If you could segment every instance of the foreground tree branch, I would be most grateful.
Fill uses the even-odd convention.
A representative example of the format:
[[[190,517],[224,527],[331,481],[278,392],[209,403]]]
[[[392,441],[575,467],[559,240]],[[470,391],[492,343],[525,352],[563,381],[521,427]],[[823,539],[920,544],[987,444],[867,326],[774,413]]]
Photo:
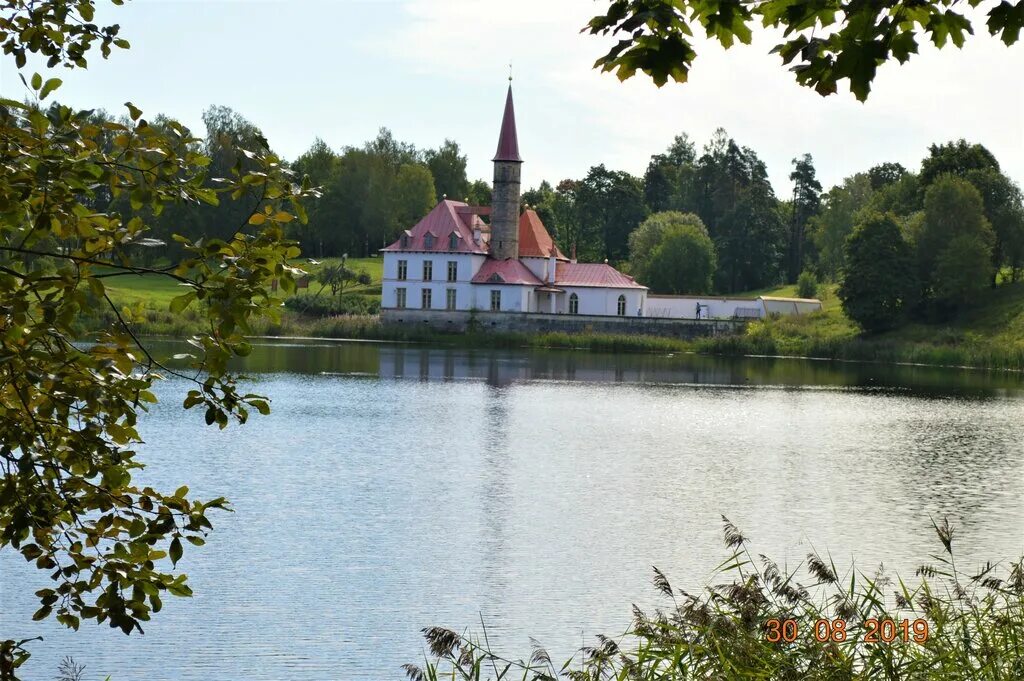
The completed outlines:
[[[104,622],[127,633],[141,631],[167,595],[190,596],[186,575],[176,570],[186,544],[201,546],[212,527],[209,512],[228,508],[226,499],[196,500],[185,484],[169,493],[135,485],[132,474],[142,466],[135,453],[138,413],[156,400],[152,385],[168,374],[193,382],[184,408],[203,407],[205,423],[224,427],[232,420],[244,422],[252,409],[269,412],[267,397],[241,393],[227,366],[230,359],[250,352],[245,337],[254,318],[277,314],[281,301],[270,294],[270,282],[277,280],[284,291],[294,290],[296,246],[284,237],[287,222],[306,219],[300,201],[316,192],[296,181],[262,138],[245,150],[228,177],[211,180],[196,137],[176,121],[147,122],[141,110],[128,102],[125,123],[97,122],[89,112],[44,102],[62,83],[36,75],[25,79],[29,101],[0,100],[0,550],[16,550],[48,577],[36,592],[40,603],[33,619],[50,618],[77,630],[83,618]],[[0,11],[0,30],[5,51],[22,67],[28,51],[69,67],[84,67],[89,46],[128,48],[114,26],[102,29],[92,24],[93,1],[11,2]],[[209,332],[190,338],[194,351],[181,357],[191,370],[172,369],[153,355],[133,329],[130,312],[119,310],[104,283],[107,278],[130,275],[171,278],[184,288],[169,306],[176,313],[192,306],[208,320]],[[163,245],[148,236],[147,220],[176,204],[216,204],[225,196],[253,201],[244,221],[230,238],[192,240],[176,236],[187,256],[167,267],[139,263],[139,252]],[[27,657],[29,640],[4,639],[0,630],[0,679],[11,679]],[[105,307],[110,311],[108,328],[84,339],[78,331],[79,316]]]
[[[619,38],[613,47],[595,62],[595,68],[615,72],[622,81],[641,71],[651,77],[660,88],[670,79],[684,83],[697,56],[691,39],[695,25],[703,29],[709,39],[716,40],[727,50],[737,42],[749,44],[757,27],[783,29],[783,37],[772,49],[793,72],[798,83],[824,96],[835,93],[840,82],[846,80],[852,93],[863,102],[867,97],[879,66],[893,59],[903,64],[918,52],[920,42],[929,41],[941,49],[950,43],[960,48],[975,31],[965,7],[976,8],[978,14],[984,13],[987,31],[1009,46],[1017,42],[1024,24],[1024,0],[907,0],[876,2],[857,0],[611,0],[606,13],[594,17],[581,31]]]

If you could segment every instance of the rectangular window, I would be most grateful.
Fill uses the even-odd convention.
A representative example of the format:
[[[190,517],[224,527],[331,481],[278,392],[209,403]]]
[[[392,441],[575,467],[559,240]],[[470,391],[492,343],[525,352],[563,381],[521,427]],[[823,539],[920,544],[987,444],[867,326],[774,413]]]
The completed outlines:
[[[396,307],[399,309],[404,309],[406,306],[406,288],[396,288]]]
[[[450,288],[446,290],[446,309],[451,310],[455,310],[457,298],[456,297],[456,289]]]
[[[407,279],[407,272],[408,262],[405,260],[399,260],[398,263],[397,280],[403,281]]]
[[[457,265],[458,265],[457,261],[449,261],[447,264],[447,279],[449,282],[453,282],[457,281],[458,271]]]
[[[426,288],[422,290],[422,300],[421,309],[431,309],[432,305],[432,292],[430,288]]]
[[[490,293],[490,307],[491,311],[501,311],[501,290],[492,290]]]
[[[423,281],[432,281],[432,261],[428,260],[423,262]]]

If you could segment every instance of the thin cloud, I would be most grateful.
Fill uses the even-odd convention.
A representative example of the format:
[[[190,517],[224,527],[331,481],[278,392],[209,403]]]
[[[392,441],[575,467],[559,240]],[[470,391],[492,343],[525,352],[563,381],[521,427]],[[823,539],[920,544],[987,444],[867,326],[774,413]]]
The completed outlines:
[[[1007,47],[986,35],[982,24],[963,50],[925,47],[907,65],[887,64],[880,69],[871,98],[863,105],[846,92],[826,98],[799,86],[770,51],[773,36],[761,31],[752,45],[725,50],[716,44],[697,40],[698,57],[689,83],[657,88],[641,75],[624,83],[591,67],[608,42],[578,32],[599,6],[590,0],[563,0],[557,3],[529,0],[508,4],[458,1],[410,0],[403,5],[408,21],[389,37],[392,58],[403,60],[419,76],[442,77],[474,88],[473,99],[481,104],[480,125],[489,126],[501,100],[501,80],[511,59],[518,79],[517,96],[525,148],[530,149],[524,173],[528,182],[583,176],[589,166],[599,163],[641,174],[651,154],[662,151],[679,131],[702,143],[720,125],[741,143],[754,148],[766,162],[779,195],[789,194],[790,159],[811,152],[825,186],[882,161],[897,161],[916,169],[929,144],[962,137],[983,143],[995,153],[1010,176],[1024,181],[1024,93],[1015,80],[1024,69],[1024,49]],[[478,175],[487,175],[485,155],[471,149],[471,169]]]

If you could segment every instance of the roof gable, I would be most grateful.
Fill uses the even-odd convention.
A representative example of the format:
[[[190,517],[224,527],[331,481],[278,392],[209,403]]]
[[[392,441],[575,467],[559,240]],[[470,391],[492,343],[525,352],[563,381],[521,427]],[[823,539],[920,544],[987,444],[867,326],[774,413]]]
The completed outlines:
[[[499,260],[487,259],[471,280],[473,284],[496,284],[540,286],[543,282],[519,260],[515,259]]]
[[[564,262],[558,262],[556,266],[555,286],[599,287],[608,288],[627,288],[644,289],[648,288],[639,284],[631,277],[620,272],[610,265],[601,263],[591,264]]]
[[[537,213],[531,209],[527,209],[521,215],[519,221],[519,257],[548,257],[553,256],[561,260],[568,260],[554,242]]]
[[[399,239],[381,250],[385,252],[396,251],[414,251],[487,254],[487,245],[483,237],[478,244],[473,238],[474,230],[479,228],[483,234],[486,225],[472,209],[464,203],[445,199],[440,202],[423,219],[410,229],[404,231]],[[455,248],[449,249],[450,237],[453,232],[457,235]],[[427,238],[430,234],[433,244],[428,247]]]

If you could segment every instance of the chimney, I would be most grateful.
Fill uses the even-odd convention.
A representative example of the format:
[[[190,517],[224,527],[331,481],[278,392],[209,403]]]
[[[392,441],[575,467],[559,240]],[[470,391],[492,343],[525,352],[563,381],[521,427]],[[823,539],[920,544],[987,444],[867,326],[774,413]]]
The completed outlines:
[[[576,246],[575,242],[573,242],[571,246],[571,263],[575,264],[577,263]]]
[[[548,262],[547,277],[547,284],[553,284],[555,280],[556,268],[556,259],[552,252],[552,254],[549,254]]]

